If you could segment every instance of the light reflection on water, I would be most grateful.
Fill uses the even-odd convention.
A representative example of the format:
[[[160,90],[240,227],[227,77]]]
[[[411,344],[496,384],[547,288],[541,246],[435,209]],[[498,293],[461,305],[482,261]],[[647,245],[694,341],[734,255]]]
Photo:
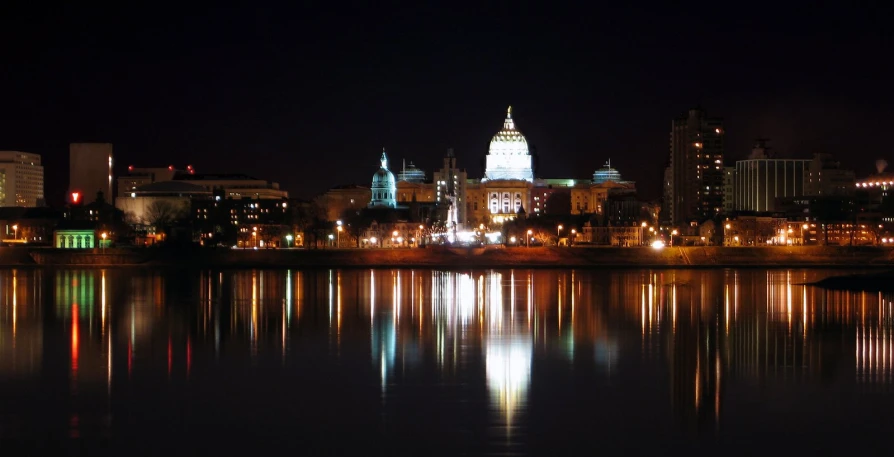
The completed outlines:
[[[820,425],[872,416],[865,408],[894,405],[889,395],[894,361],[893,297],[875,293],[830,292],[801,285],[831,273],[817,270],[631,270],[623,271],[523,270],[442,271],[374,270],[156,272],[143,270],[10,270],[0,274],[0,438],[35,446],[66,445],[65,439],[110,440],[115,450],[129,450],[136,443],[182,442],[189,449],[208,449],[196,430],[238,430],[240,439],[299,435],[288,446],[337,452],[445,453],[542,453],[565,449],[601,437],[601,445],[618,450],[652,450],[725,445],[754,436],[774,436],[773,424],[811,423],[795,431],[820,443],[831,432]],[[818,394],[851,398],[846,408],[832,407],[816,400]],[[674,445],[669,448],[636,436],[643,427]],[[335,440],[330,435],[336,431],[373,440]],[[890,419],[875,419],[872,426],[891,425]]]

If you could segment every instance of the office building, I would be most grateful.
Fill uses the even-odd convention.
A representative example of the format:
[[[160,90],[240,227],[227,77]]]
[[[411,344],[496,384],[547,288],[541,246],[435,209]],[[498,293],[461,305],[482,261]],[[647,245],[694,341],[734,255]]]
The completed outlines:
[[[77,192],[84,198],[91,200],[100,192],[104,193],[104,198],[108,201],[113,201],[113,148],[111,143],[71,143],[70,148],[70,173],[69,194]]]
[[[41,164],[41,156],[37,154],[15,151],[0,151],[0,206],[7,207],[32,207],[45,206],[44,191],[44,170]]]
[[[737,161],[735,169],[735,209],[741,211],[773,212],[779,210],[777,205],[778,199],[804,196],[806,189],[806,176],[810,160],[796,159],[779,159],[771,157],[768,153],[765,140],[758,140],[753,149],[749,159]]]

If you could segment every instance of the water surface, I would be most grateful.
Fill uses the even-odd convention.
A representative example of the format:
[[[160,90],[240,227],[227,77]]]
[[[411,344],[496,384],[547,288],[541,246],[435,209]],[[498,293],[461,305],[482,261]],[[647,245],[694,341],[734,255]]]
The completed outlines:
[[[887,432],[894,423],[892,296],[872,293],[830,292],[798,284],[849,271],[797,270],[373,270],[267,270],[187,271],[125,269],[0,270],[0,436],[4,450],[81,452],[87,455],[162,455],[297,452],[308,455],[471,455],[666,454],[683,451],[700,453],[877,452],[887,448]]]

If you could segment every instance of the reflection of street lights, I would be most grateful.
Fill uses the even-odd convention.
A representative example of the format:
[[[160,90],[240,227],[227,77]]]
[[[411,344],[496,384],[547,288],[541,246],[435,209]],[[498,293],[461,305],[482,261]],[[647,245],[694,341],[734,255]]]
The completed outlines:
[[[530,242],[532,238],[532,235],[533,231],[529,229],[528,231],[527,229],[526,246],[529,247],[530,247]]]
[[[18,225],[16,224],[15,223],[12,227],[14,231],[14,240],[17,240],[17,233]]]

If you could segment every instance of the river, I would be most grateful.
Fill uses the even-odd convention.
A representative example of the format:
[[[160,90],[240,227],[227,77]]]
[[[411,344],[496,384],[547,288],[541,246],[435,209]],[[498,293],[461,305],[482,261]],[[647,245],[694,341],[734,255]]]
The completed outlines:
[[[307,455],[535,455],[715,453],[877,452],[887,448],[894,404],[894,295],[828,291],[801,284],[858,270],[779,269],[657,270],[324,270],[20,269],[0,271],[0,439],[5,450],[93,455],[214,455],[292,453]]]

